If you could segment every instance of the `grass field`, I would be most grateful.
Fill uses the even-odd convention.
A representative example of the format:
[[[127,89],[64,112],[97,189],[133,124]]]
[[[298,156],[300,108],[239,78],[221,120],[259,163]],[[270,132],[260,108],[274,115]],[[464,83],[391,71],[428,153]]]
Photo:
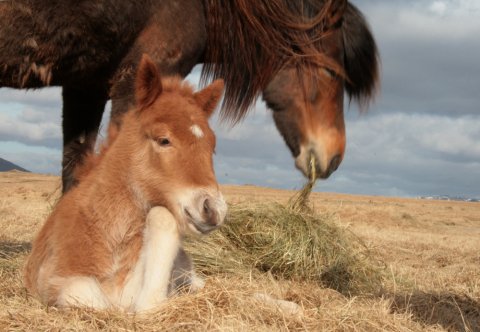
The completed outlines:
[[[480,203],[475,203],[313,193],[310,199],[316,214],[308,220],[324,224],[332,231],[329,236],[348,240],[345,246],[352,247],[354,260],[347,261],[367,274],[371,280],[361,280],[353,273],[349,277],[360,286],[354,289],[345,289],[303,273],[302,266],[306,269],[316,265],[306,261],[299,267],[293,264],[265,265],[265,256],[283,259],[279,248],[292,256],[303,246],[299,243],[286,247],[275,247],[266,254],[255,252],[246,243],[251,233],[227,243],[228,233],[211,234],[203,248],[194,242],[187,247],[201,264],[202,258],[222,252],[222,259],[234,260],[236,265],[223,266],[224,261],[206,261],[198,266],[206,280],[206,287],[201,291],[172,298],[155,313],[134,316],[112,311],[102,312],[80,309],[65,311],[45,307],[28,295],[22,285],[22,268],[30,248],[30,242],[50,212],[59,196],[60,182],[58,177],[16,172],[0,173],[0,331],[112,330],[169,331],[378,331],[480,331]],[[256,222],[261,231],[270,233],[270,221],[275,220],[279,204],[286,204],[294,192],[247,186],[223,186],[222,190],[230,205],[230,231],[245,218],[245,223]],[[281,239],[286,231],[271,223],[271,233]],[[274,219],[266,218],[259,221],[259,212],[273,210]],[[328,280],[336,281],[341,273],[333,269]]]

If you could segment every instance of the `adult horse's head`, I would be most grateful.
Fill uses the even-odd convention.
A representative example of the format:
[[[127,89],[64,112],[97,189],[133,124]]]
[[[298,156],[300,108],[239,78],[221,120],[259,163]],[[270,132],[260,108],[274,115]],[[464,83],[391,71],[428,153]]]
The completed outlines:
[[[315,157],[316,177],[327,178],[340,164],[344,156],[346,140],[343,114],[344,90],[352,98],[365,106],[373,95],[378,77],[378,56],[374,39],[362,14],[346,0],[272,0],[249,2],[221,2],[222,9],[227,6],[228,15],[218,8],[219,2],[208,2],[208,36],[203,77],[224,77],[226,82],[223,117],[235,121],[240,120],[256,97],[259,90],[263,90],[263,97],[269,107],[273,109],[273,116],[278,129],[284,138],[295,159],[295,164],[305,175],[309,175],[311,155]]]
[[[337,169],[343,158],[346,144],[344,119],[343,114],[343,81],[337,76],[325,70],[319,70],[317,74],[323,76],[319,80],[320,84],[315,84],[310,78],[298,78],[296,69],[284,69],[277,75],[264,92],[263,97],[269,107],[273,112],[273,118],[277,128],[283,137],[295,160],[295,165],[305,176],[310,177],[311,167],[310,163],[311,157],[314,157],[316,170],[315,175],[319,178],[326,178]]]
[[[378,78],[378,57],[375,42],[366,22],[361,13],[349,3],[341,16],[337,11],[332,17],[330,31],[321,38],[320,47],[327,57],[340,65],[340,72],[322,67],[314,68],[310,75],[299,75],[296,68],[285,68],[278,73],[263,92],[263,97],[272,112],[275,123],[295,159],[295,165],[304,175],[310,177],[311,168],[310,163],[312,155],[315,160],[317,178],[327,178],[338,168],[344,156],[346,142],[343,110],[344,104],[344,91],[364,107],[372,97]]]
[[[227,210],[226,204],[219,190],[214,173],[212,156],[215,148],[215,136],[208,124],[208,120],[222,95],[223,82],[218,80],[199,92],[193,92],[192,88],[177,78],[161,80],[156,65],[145,55],[141,61],[137,74],[135,88],[136,105],[134,110],[126,114],[124,122],[125,129],[120,130],[118,140],[124,131],[131,139],[125,139],[124,143],[135,147],[127,150],[134,151],[133,162],[135,168],[131,175],[132,189],[141,201],[148,202],[149,206],[166,206],[179,222],[180,229],[189,229],[196,233],[207,233],[222,224]]]

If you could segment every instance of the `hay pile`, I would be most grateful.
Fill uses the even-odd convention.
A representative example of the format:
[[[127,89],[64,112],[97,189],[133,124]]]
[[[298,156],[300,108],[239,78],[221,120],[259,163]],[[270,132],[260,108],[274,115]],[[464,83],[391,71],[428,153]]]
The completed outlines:
[[[334,224],[329,216],[321,216],[306,212],[295,212],[288,206],[273,203],[254,205],[239,205],[231,206],[226,223],[220,230],[204,238],[187,240],[186,249],[192,256],[199,272],[207,275],[222,273],[240,275],[246,275],[266,272],[271,273],[274,277],[296,281],[314,281],[321,286],[332,288],[344,294],[372,293],[381,290],[381,276],[379,270],[370,258],[366,247],[352,234]]]
[[[358,238],[333,223],[331,216],[317,216],[309,205],[309,196],[316,182],[315,159],[313,154],[310,158],[309,180],[299,192],[291,198],[287,206],[274,203],[270,204],[242,205],[230,206],[226,224],[221,230],[202,240],[188,240],[186,249],[193,257],[198,270],[205,274],[218,273],[238,274],[256,272],[267,272],[278,278],[301,281],[314,281],[325,287],[332,288],[344,294],[351,294],[379,292],[381,287],[381,275],[369,255],[368,250]]]

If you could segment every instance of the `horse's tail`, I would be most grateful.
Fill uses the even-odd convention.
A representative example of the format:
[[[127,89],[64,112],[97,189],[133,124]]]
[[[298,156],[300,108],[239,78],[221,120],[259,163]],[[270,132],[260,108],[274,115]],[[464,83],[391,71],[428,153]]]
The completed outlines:
[[[345,70],[347,78],[346,83],[346,91],[351,100],[357,101],[361,109],[366,109],[373,98],[379,86],[379,56],[377,46],[368,24],[364,16],[356,7],[349,3],[344,15],[342,27],[344,46],[344,56]]]

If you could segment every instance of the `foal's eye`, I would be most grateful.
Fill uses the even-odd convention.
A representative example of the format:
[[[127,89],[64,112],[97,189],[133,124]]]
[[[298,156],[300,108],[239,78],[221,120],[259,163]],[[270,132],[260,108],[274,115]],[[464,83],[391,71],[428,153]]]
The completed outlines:
[[[171,143],[169,139],[165,137],[160,137],[155,140],[157,144],[163,147],[165,147],[171,145]]]

